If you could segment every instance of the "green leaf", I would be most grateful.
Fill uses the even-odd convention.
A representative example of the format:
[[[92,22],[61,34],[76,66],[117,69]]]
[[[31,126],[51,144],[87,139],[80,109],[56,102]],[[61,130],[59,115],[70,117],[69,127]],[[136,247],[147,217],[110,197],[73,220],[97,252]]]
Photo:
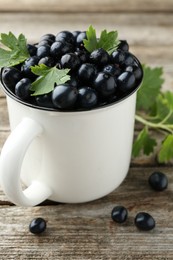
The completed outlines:
[[[107,30],[103,30],[101,33],[98,43],[98,48],[102,48],[108,52],[110,54],[115,50],[117,49],[119,43],[120,43],[118,39],[117,40],[118,36],[118,32],[116,31],[107,32]]]
[[[163,75],[163,69],[158,67],[154,68],[153,69],[144,65],[143,66],[144,75],[142,84],[138,92],[137,97],[137,110],[143,109],[147,111],[152,108],[157,96],[160,92],[161,87],[164,81],[162,77]]]
[[[163,162],[165,163],[169,161],[173,158],[173,134],[169,134],[165,139],[161,147],[160,151],[158,155],[158,159],[160,163],[164,163]]]
[[[60,70],[55,67],[50,68],[43,64],[41,64],[37,66],[32,66],[31,69],[32,72],[40,77],[36,79],[37,80],[33,82],[31,87],[31,91],[34,91],[33,96],[41,95],[46,94],[50,92],[54,89],[56,83],[58,85],[66,82],[70,79],[70,75],[67,75],[70,70],[68,69],[64,69]]]
[[[5,48],[0,48],[0,68],[5,67],[9,67],[14,66],[21,63],[27,59],[30,56],[27,49],[27,44],[25,36],[22,34],[21,33],[17,39],[10,31],[9,34],[4,34],[3,32],[0,36],[0,42],[4,45],[3,47]]]
[[[87,37],[88,38],[83,40],[84,46],[89,52],[91,52],[99,48],[103,48],[105,50],[110,54],[115,50],[117,49],[119,43],[118,36],[118,32],[116,31],[107,32],[107,30],[103,30],[100,35],[100,38],[98,39],[97,40],[96,31],[91,24],[86,32]]]
[[[86,32],[87,37],[88,38],[83,40],[84,46],[89,52],[91,52],[95,50],[96,48],[97,50],[97,42],[96,31],[92,26],[91,24]]]
[[[154,147],[157,145],[156,140],[150,137],[148,131],[147,127],[145,127],[138,135],[133,145],[133,148],[132,153],[134,157],[137,157],[140,153],[140,151],[143,151],[144,154],[148,155],[154,151]]]

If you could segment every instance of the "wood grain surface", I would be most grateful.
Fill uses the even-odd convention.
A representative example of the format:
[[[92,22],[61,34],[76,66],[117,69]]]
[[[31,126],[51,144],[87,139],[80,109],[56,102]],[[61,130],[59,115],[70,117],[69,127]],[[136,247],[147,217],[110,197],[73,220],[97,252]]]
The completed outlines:
[[[173,163],[162,165],[158,164],[155,151],[154,155],[148,156],[143,155],[131,160],[131,166],[127,177],[120,187],[107,196],[99,200],[83,204],[63,204],[47,201],[33,208],[26,208],[13,205],[5,195],[0,186],[0,260],[20,260],[35,259],[44,260],[48,259],[59,260],[106,260],[110,259],[125,260],[173,260]],[[150,1],[146,0],[129,0],[125,1],[115,0],[95,0],[91,1],[71,0],[66,1],[54,0],[47,1],[21,0],[17,1],[9,0],[0,0],[0,32],[7,32],[11,31],[17,35],[21,32],[25,34],[29,42],[37,42],[44,33],[56,33],[62,30],[85,30],[91,23],[97,29],[98,33],[105,28],[109,30],[119,30],[119,38],[128,40],[131,50],[142,62],[152,66],[163,66],[165,82],[163,88],[173,91],[173,0],[167,0],[163,1],[159,0]],[[0,153],[6,139],[10,133],[10,129],[5,94],[0,89]],[[139,211],[145,211],[151,214],[156,220],[156,228],[149,232],[139,231],[134,224],[134,218]],[[155,192],[148,186],[148,177],[154,171],[162,171],[167,175],[169,182],[168,188],[163,192]],[[44,217],[47,222],[47,229],[42,235],[36,236],[30,233],[28,229],[30,221],[36,217]],[[123,224],[116,224],[111,219],[111,211],[115,205],[124,205],[128,210],[128,220]],[[134,136],[138,133],[141,126],[136,124]],[[156,140],[161,141],[160,134],[155,134]]]
[[[42,12],[96,12],[126,12],[149,12],[153,11],[158,12],[169,12],[173,10],[173,4],[172,0],[163,0],[165,1],[157,0],[152,1],[146,0],[129,0],[125,1],[117,0],[94,0],[90,1],[84,0],[70,0],[66,1],[56,0],[48,0],[50,1],[42,0],[38,1],[32,0],[21,0],[15,1],[15,5],[13,0],[0,0],[0,10],[5,11],[28,11],[33,12],[37,11]]]

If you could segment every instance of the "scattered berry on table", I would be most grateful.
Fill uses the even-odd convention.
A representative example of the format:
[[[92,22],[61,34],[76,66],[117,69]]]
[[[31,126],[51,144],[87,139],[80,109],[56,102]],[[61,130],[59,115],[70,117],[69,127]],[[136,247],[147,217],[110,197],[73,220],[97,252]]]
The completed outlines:
[[[147,231],[152,230],[155,226],[155,221],[153,217],[148,213],[144,212],[140,212],[136,215],[135,220],[136,221],[134,221],[137,228],[139,228],[141,230]]]
[[[162,191],[166,189],[168,185],[168,181],[167,177],[164,173],[160,172],[153,172],[150,176],[148,180],[149,184],[154,190],[158,191]]]
[[[114,207],[111,213],[111,216],[112,220],[118,223],[122,223],[125,222],[128,216],[128,212],[126,208],[123,206],[118,206]]]
[[[46,228],[46,221],[42,218],[36,218],[32,220],[29,226],[29,231],[34,234],[39,234],[44,232]]]

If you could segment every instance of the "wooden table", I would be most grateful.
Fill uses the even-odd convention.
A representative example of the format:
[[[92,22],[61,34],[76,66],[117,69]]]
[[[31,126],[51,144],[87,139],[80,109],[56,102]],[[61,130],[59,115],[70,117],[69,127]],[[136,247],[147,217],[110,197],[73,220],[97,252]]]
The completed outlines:
[[[127,178],[120,187],[106,197],[96,201],[84,204],[74,205],[53,203],[48,200],[41,205],[31,208],[25,208],[12,205],[0,189],[0,259],[35,259],[61,259],[65,260],[102,259],[134,260],[147,259],[161,260],[173,259],[173,168],[171,163],[166,165],[158,165],[155,155],[148,157],[142,155],[136,159],[132,159],[131,166]],[[55,34],[61,30],[74,30],[79,29],[84,30],[92,23],[99,31],[105,28],[112,30],[118,29],[120,39],[126,38],[130,44],[132,52],[144,63],[154,66],[163,66],[165,79],[164,89],[173,89],[173,0],[157,0],[150,1],[144,0],[129,0],[125,1],[115,0],[98,0],[86,1],[74,0],[62,1],[58,0],[46,1],[42,0],[38,1],[30,0],[26,1],[0,0],[0,32],[12,31],[16,34],[24,33],[30,42],[36,42],[41,35],[49,32]],[[163,171],[169,177],[169,188],[163,192],[154,192],[149,186],[147,181],[150,174],[156,170]],[[0,95],[0,151],[10,131],[5,97],[1,90]],[[149,232],[138,231],[134,224],[134,218],[139,211],[149,212],[156,220],[156,228]],[[119,204],[124,205],[129,210],[129,217],[126,223],[120,225],[113,222],[110,217],[112,208]],[[28,232],[28,226],[31,220],[36,217],[44,217],[47,222],[47,231],[38,237]],[[140,128],[136,127],[136,134]]]

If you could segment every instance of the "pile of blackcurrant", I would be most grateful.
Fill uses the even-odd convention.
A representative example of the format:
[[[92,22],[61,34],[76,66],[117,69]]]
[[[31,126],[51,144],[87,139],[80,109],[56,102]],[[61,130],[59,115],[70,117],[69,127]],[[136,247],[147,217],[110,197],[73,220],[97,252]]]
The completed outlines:
[[[87,38],[86,32],[76,31],[72,32],[68,31],[61,31],[57,35],[49,34],[43,35],[37,44],[28,44],[27,46],[30,56],[24,63],[11,67],[6,67],[1,70],[1,80],[4,86],[14,95],[19,99],[25,102],[36,106],[59,110],[70,110],[74,111],[79,110],[87,110],[113,103],[123,98],[135,90],[141,82],[143,74],[141,64],[134,55],[129,52],[129,46],[127,41],[121,40],[117,49],[110,54],[102,48],[97,49],[90,53],[84,48],[83,40]],[[55,84],[53,91],[49,93],[37,96],[32,96],[31,85],[33,81],[35,81],[38,76],[32,73],[31,66],[39,65],[44,64],[49,67],[53,67],[55,66],[59,69],[69,68],[70,80],[63,84],[57,85]]]

